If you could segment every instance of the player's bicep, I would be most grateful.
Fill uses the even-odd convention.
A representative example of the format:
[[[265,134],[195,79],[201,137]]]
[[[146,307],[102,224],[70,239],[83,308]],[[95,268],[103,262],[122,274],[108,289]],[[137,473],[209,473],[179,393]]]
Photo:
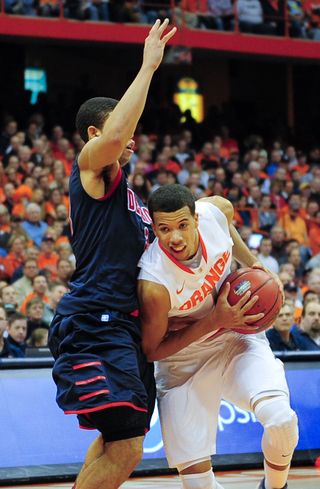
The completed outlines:
[[[139,315],[142,335],[142,346],[144,351],[147,356],[156,350],[165,337],[167,332],[168,324],[168,313],[170,309],[170,297],[166,288],[162,285],[144,280],[138,280],[138,292],[140,307]]]

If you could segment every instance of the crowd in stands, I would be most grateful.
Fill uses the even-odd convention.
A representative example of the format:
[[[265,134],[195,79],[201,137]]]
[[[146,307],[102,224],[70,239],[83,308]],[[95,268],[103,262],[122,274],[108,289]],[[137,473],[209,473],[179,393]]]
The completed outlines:
[[[286,19],[288,33],[291,37],[320,40],[320,0],[202,0],[198,1],[190,0],[62,0],[62,11],[60,5],[60,0],[4,0],[5,12],[14,15],[19,15],[47,17],[57,17],[61,15],[69,19],[111,22],[146,24],[152,25],[157,18],[163,19],[167,17],[178,25],[184,22],[189,28],[212,29],[222,31],[234,31],[236,18],[237,19],[240,32],[246,33],[283,36],[286,32]]]
[[[216,130],[200,128],[188,110],[170,133],[148,132],[141,122],[134,137],[135,151],[125,168],[132,190],[146,203],[150,194],[161,185],[179,183],[188,187],[197,199],[216,195],[229,199],[234,207],[234,223],[243,240],[262,263],[277,274],[284,285],[285,305],[273,329],[269,332],[271,344],[278,348],[290,350],[320,349],[320,145],[301,148],[278,139],[265,143],[260,135],[250,134],[242,142],[230,136],[228,126],[222,122]],[[69,208],[68,185],[73,163],[84,144],[76,131],[70,134],[59,124],[50,126],[41,113],[32,113],[25,127],[20,127],[13,115],[5,114],[0,133],[0,357],[24,356],[27,348],[46,344],[47,332],[59,300],[67,290],[75,265],[68,214]],[[291,322],[289,331],[284,330],[289,316]],[[234,261],[233,270],[238,267]]]

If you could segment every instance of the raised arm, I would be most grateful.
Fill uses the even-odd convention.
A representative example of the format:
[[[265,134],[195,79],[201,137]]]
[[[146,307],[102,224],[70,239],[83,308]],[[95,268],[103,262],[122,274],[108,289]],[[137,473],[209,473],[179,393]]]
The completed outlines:
[[[169,21],[167,18],[162,24],[157,20],[151,29],[148,36],[145,41],[142,66],[135,79],[121,99],[106,121],[102,130],[99,134],[94,134],[83,149],[79,158],[79,163],[80,169],[84,170],[88,169],[93,171],[97,171],[118,161],[123,151],[132,137],[145,105],[147,95],[153,74],[160,64],[162,60],[165,46],[168,40],[173,36],[176,31],[175,27],[169,31],[166,35],[163,35]],[[100,137],[93,137],[96,135]]]

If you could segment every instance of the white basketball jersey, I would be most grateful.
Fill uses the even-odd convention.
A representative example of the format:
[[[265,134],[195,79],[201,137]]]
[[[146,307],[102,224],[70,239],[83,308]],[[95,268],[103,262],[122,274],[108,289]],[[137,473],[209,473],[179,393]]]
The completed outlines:
[[[199,224],[198,229],[202,254],[200,265],[196,268],[190,268],[178,261],[162,247],[157,237],[142,256],[138,265],[141,269],[139,279],[153,280],[165,286],[170,295],[171,303],[171,309],[168,316],[191,316],[199,318],[207,314],[214,307],[214,297],[224,280],[230,272],[233,242],[230,236],[228,222],[226,217],[218,207],[206,202],[196,202],[196,211],[199,215]]]

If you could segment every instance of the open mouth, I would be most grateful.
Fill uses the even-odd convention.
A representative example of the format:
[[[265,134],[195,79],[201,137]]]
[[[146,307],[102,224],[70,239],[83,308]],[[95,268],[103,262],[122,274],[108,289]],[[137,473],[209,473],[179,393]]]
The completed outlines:
[[[186,247],[185,245],[180,245],[182,246],[175,246],[177,247],[170,246],[170,249],[174,254],[179,255],[183,253],[185,251]]]

